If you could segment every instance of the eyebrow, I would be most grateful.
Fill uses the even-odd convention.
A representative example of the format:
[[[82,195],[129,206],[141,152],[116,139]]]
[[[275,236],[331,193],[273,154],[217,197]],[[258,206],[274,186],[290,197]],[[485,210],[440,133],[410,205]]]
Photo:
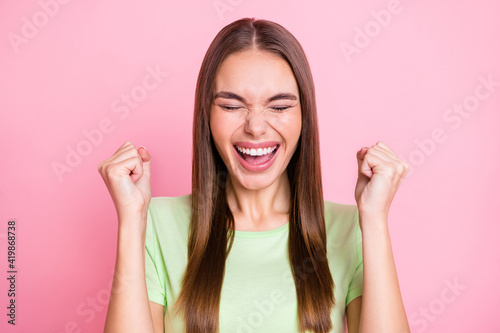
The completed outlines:
[[[220,91],[214,95],[214,99],[221,98],[231,99],[235,99],[240,101],[246,104],[246,100],[242,97],[234,93],[226,91]],[[294,94],[290,93],[279,93],[273,96],[272,96],[268,99],[266,103],[269,103],[276,100],[286,99],[291,100],[297,100],[297,98]]]

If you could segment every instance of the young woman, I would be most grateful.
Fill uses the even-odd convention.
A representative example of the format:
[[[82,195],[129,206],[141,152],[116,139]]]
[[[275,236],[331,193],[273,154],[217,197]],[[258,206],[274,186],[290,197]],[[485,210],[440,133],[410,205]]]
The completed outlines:
[[[410,332],[399,288],[387,223],[390,204],[409,167],[381,141],[357,151],[358,178],[355,188],[356,205],[347,205],[323,200],[318,129],[313,79],[306,57],[298,41],[282,26],[266,20],[240,19],[223,28],[210,45],[202,64],[196,88],[193,133],[192,193],[181,197],[151,197],[150,182],[151,154],[143,147],[137,148],[128,141],[98,167],[113,200],[119,221],[116,267],[104,332],[222,332],[344,332],[346,322],[349,332]]]

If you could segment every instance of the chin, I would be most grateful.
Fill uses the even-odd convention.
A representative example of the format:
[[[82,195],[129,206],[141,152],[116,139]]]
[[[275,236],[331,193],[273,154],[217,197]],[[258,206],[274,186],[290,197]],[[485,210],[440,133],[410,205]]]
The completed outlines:
[[[237,180],[243,187],[249,190],[258,190],[266,188],[272,185],[277,179],[277,177],[272,177],[269,175],[256,175],[254,176],[248,176],[243,179],[242,179],[238,177]]]

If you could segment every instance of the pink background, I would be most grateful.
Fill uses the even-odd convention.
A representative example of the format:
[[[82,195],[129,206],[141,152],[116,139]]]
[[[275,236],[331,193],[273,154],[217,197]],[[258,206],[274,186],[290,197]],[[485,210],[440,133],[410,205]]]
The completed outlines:
[[[267,18],[287,27],[301,41],[312,67],[317,92],[325,199],[354,204],[353,192],[357,174],[356,150],[381,140],[409,163],[411,170],[394,200],[390,217],[390,229],[404,303],[413,332],[500,332],[499,240],[500,228],[498,182],[500,107],[500,3],[496,1],[357,1],[331,2],[223,0],[187,1],[104,1],[96,2],[43,0],[39,1],[0,1],[0,107],[1,113],[0,226],[0,332],[100,332],[103,328],[116,251],[117,222],[114,207],[96,167],[128,139],[138,147],[144,145],[152,154],[152,196],[175,196],[190,193],[192,111],[196,77],[206,49],[219,29],[240,17]],[[6,236],[8,219],[17,220],[17,326],[7,325]],[[143,86],[149,70],[165,73]],[[463,114],[453,112],[453,106],[466,103]],[[66,160],[70,150],[80,154],[78,158]],[[134,99],[128,107],[122,100],[126,94]],[[66,171],[54,172],[55,165],[66,165]],[[481,81],[489,79],[495,82],[487,88]],[[84,133],[94,133],[92,143]]]

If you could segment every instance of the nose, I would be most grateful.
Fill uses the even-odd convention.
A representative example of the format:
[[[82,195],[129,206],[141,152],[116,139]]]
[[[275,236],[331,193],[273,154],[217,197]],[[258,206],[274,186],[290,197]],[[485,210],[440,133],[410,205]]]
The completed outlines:
[[[267,120],[264,112],[253,111],[248,113],[246,120],[245,127],[245,131],[255,137],[259,137],[265,134],[268,128]]]

